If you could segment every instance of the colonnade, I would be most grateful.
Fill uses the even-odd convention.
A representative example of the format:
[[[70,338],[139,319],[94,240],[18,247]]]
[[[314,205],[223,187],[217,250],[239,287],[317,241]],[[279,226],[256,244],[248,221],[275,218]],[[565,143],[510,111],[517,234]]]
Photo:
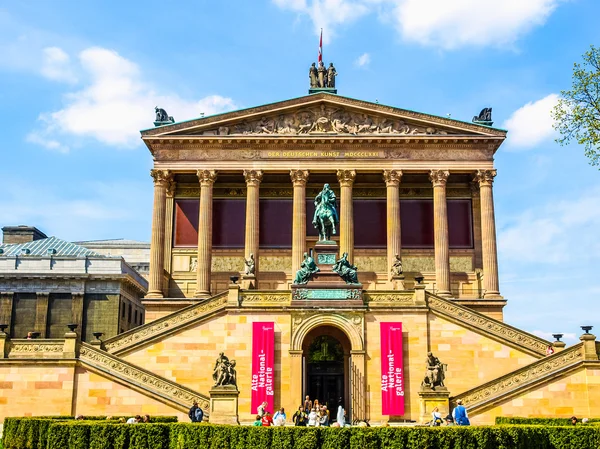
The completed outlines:
[[[480,189],[482,241],[482,254],[484,274],[484,298],[496,298],[500,296],[498,277],[496,234],[492,185],[497,170],[477,170],[473,178]],[[154,181],[154,203],[150,260],[149,288],[147,298],[163,298],[166,211],[167,190],[173,179],[173,173],[168,170],[151,170]],[[436,292],[441,296],[451,297],[450,279],[448,219],[446,197],[446,186],[450,171],[434,169],[428,173],[433,187],[434,229],[434,244],[436,279]],[[216,170],[197,170],[200,187],[200,199],[198,233],[198,253],[196,298],[210,297],[212,240],[212,209],[213,187],[218,175]],[[292,250],[292,274],[299,269],[306,247],[306,186],[309,176],[309,170],[292,169],[290,173],[293,191]],[[251,169],[243,172],[247,187],[245,241],[245,257],[249,258],[253,253],[255,261],[255,272],[258,277],[260,268],[259,243],[259,192],[264,170]],[[387,197],[387,258],[389,270],[397,254],[401,257],[401,226],[399,189],[402,177],[402,170],[383,170],[383,179],[386,185]],[[340,184],[339,239],[340,254],[347,251],[350,261],[354,260],[354,231],[352,190],[356,174],[356,170],[337,170],[337,177]]]

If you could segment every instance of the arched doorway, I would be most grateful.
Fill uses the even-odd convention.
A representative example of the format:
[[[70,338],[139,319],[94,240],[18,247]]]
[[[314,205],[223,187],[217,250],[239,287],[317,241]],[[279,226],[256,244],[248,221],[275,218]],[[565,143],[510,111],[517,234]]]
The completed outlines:
[[[303,355],[303,387],[304,395],[309,395],[311,400],[318,399],[321,404],[325,404],[334,413],[340,401],[350,417],[349,406],[350,402],[349,393],[350,389],[349,364],[351,344],[344,332],[334,326],[320,326],[311,330],[304,339],[302,347]]]

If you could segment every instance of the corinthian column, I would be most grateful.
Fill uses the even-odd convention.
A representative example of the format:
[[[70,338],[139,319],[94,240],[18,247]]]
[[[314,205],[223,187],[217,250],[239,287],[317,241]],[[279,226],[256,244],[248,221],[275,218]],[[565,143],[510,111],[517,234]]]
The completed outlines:
[[[391,268],[397,256],[401,257],[401,219],[400,212],[399,185],[401,181],[402,174],[402,170],[383,170],[383,176],[387,189],[387,260],[388,275],[391,279]]]
[[[306,250],[306,185],[309,174],[308,170],[301,170],[291,169],[290,174],[293,185],[293,211],[292,244],[292,278],[298,270],[303,260],[303,255]]]
[[[244,170],[243,174],[245,178],[247,186],[246,220],[245,233],[245,258],[249,260],[251,253],[255,261],[255,276],[258,276],[259,270],[259,193],[259,188],[263,175],[263,170]]]
[[[213,170],[198,170],[197,173],[200,185],[200,204],[199,209],[198,240],[197,285],[195,297],[210,297],[211,277],[212,230],[212,213],[213,185],[217,177],[217,172]]]
[[[337,170],[337,177],[341,187],[340,214],[340,255],[347,251],[349,260],[353,263],[354,237],[353,214],[353,203],[352,190],[353,184],[356,174],[356,170]]]
[[[441,296],[451,296],[450,287],[449,248],[448,226],[446,192],[446,185],[449,175],[449,171],[443,170],[431,170],[429,176],[433,185],[434,207],[434,233],[435,259],[437,294]]]
[[[149,286],[146,298],[163,298],[164,259],[165,225],[166,194],[167,186],[172,180],[172,175],[170,171],[154,169],[150,171],[154,181],[154,196],[150,261]]]
[[[482,242],[482,246],[484,293],[484,298],[500,298],[498,274],[497,248],[494,211],[493,192],[492,188],[493,180],[497,173],[497,170],[478,170],[475,179],[479,184],[480,190],[481,214]]]

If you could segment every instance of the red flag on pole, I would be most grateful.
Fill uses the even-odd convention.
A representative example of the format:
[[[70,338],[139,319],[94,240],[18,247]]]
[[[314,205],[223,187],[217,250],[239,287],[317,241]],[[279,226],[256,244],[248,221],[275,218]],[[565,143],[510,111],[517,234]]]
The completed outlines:
[[[322,28],[321,31],[319,46],[318,57],[318,61],[319,63],[322,62]]]

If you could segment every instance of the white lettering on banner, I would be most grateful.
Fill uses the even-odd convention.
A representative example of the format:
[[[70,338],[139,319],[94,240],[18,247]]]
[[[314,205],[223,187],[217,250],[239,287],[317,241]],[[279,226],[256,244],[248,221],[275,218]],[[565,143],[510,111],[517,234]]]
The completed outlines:
[[[395,367],[395,357],[391,350],[387,356],[387,363],[388,369],[387,373],[382,373],[381,384],[381,388],[383,392],[386,392],[395,390],[396,396],[404,396],[403,385],[402,373],[402,369],[399,367]]]

